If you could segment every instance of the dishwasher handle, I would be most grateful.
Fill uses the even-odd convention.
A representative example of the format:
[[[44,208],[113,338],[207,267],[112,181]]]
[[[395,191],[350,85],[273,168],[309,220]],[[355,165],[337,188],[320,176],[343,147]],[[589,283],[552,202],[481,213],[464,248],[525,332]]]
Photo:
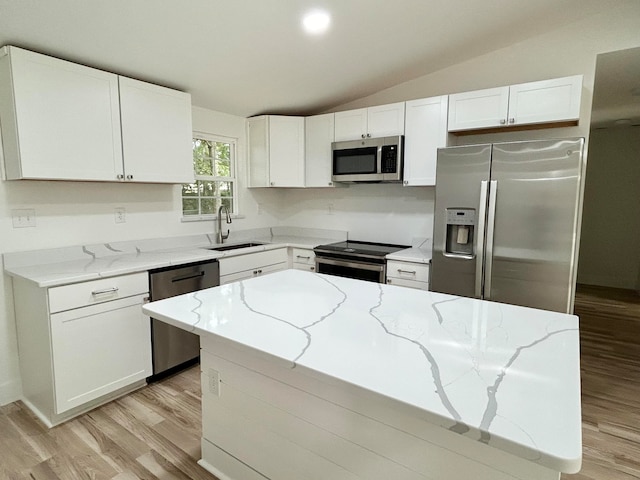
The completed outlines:
[[[173,283],[186,280],[197,278],[204,276],[205,272],[203,271],[198,271],[200,272],[191,273],[174,277],[171,280]]]

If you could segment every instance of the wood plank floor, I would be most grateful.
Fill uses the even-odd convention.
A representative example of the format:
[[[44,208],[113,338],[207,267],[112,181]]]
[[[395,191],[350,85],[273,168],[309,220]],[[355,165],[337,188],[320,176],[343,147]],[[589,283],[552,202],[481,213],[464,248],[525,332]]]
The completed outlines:
[[[632,291],[580,285],[577,290],[575,312],[580,317],[583,425],[583,466],[580,474],[563,476],[563,480],[631,480],[640,478],[640,296]]]
[[[20,401],[0,408],[0,479],[66,480],[87,479],[105,480],[166,479],[217,479],[195,464],[200,457],[201,422],[199,370],[197,366],[180,374],[149,386],[50,430],[46,429]],[[581,348],[584,458],[582,471],[576,475],[563,475],[563,480],[627,480],[640,479],[640,297],[633,292],[595,287],[580,286],[576,298],[576,310],[581,322]]]
[[[52,429],[48,429],[19,401],[0,408],[0,479],[67,480],[93,479],[97,480],[172,479],[217,480],[195,463],[200,459],[201,416],[200,403],[200,382],[199,365],[174,376],[153,384]]]

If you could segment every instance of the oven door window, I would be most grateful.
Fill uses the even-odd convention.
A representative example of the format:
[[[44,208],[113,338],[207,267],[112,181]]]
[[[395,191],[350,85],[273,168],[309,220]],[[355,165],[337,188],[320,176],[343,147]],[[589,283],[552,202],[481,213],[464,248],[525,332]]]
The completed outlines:
[[[377,147],[364,147],[352,149],[339,150],[333,151],[333,175],[339,175],[362,174],[373,174],[377,173]]]

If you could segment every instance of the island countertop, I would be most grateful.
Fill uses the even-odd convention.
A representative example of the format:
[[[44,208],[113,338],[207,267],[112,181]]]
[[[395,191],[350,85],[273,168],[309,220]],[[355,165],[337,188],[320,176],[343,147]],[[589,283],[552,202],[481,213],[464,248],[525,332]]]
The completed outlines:
[[[292,367],[331,377],[396,401],[399,408],[420,409],[433,424],[560,472],[573,473],[579,471],[582,457],[578,320],[576,316],[295,270],[288,270],[272,274],[151,303],[142,308],[146,314],[203,336],[212,335],[291,363]]]

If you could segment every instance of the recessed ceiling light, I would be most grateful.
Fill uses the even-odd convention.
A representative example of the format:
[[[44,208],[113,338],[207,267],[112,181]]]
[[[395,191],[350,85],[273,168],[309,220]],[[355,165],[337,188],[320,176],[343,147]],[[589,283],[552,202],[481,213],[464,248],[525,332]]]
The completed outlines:
[[[313,10],[304,15],[303,20],[303,25],[306,32],[310,34],[315,35],[321,34],[327,31],[329,27],[330,23],[330,17],[328,13],[324,11],[318,10]]]

